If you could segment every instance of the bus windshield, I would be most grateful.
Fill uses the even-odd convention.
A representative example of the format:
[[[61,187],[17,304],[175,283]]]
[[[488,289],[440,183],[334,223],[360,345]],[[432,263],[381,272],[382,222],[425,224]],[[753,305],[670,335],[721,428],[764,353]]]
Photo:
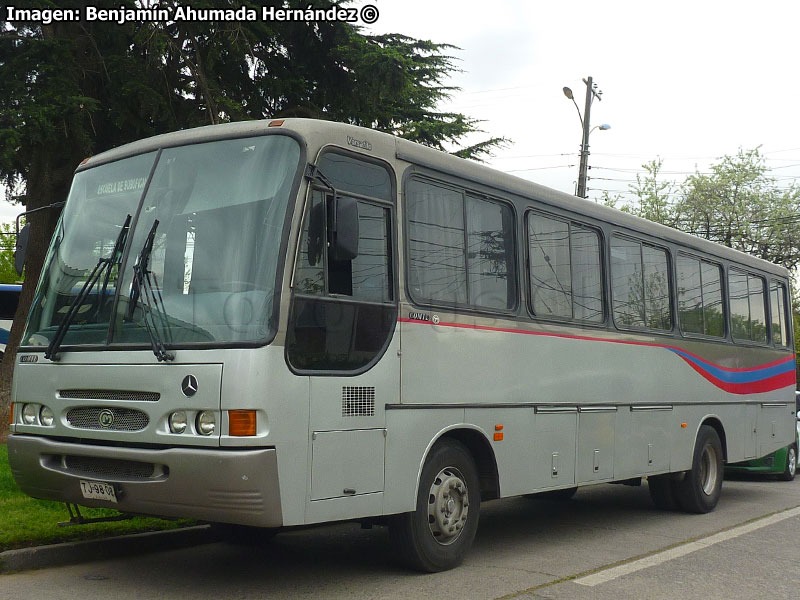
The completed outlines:
[[[281,134],[180,146],[131,157],[82,171],[75,176],[67,203],[49,250],[23,341],[26,346],[48,346],[67,313],[72,315],[62,345],[150,345],[152,327],[168,347],[197,343],[222,343],[253,342],[267,339],[273,330],[273,303],[284,222],[301,152],[297,141]],[[143,263],[149,283],[147,299],[134,272]],[[82,288],[104,262],[103,274],[81,294]],[[127,241],[125,253],[113,251],[119,240]],[[124,231],[129,215],[133,217],[130,231]]]

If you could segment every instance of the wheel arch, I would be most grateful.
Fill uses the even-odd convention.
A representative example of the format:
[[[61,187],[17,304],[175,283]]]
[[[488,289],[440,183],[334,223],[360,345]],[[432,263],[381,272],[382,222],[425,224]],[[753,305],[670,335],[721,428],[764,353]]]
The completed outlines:
[[[716,415],[707,415],[699,424],[695,437],[696,440],[701,426],[706,425],[713,428],[719,437],[722,447],[723,457],[723,461],[727,462],[728,457],[727,442],[725,429],[720,418]]]
[[[419,479],[422,468],[433,447],[443,439],[450,439],[460,442],[468,451],[475,462],[480,484],[481,497],[482,501],[500,498],[499,476],[495,454],[485,433],[481,430],[473,426],[462,424],[442,431],[432,439],[423,456],[417,476],[417,487],[419,483]]]

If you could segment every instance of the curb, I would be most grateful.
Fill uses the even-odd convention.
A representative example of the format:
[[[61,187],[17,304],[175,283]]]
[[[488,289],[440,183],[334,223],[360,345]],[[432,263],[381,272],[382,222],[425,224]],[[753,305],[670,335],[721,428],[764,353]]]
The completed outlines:
[[[52,545],[24,548],[0,552],[0,574],[116,558],[150,552],[169,550],[219,541],[219,535],[213,531],[208,524],[173,530],[150,532],[86,541],[61,543]]]

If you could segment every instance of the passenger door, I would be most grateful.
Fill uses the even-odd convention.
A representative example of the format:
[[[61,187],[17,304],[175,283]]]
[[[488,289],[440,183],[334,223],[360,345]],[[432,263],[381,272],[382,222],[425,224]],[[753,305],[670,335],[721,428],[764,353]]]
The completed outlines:
[[[311,472],[308,497],[311,503],[309,520],[351,517],[367,505],[379,507],[384,484],[385,404],[399,402],[399,339],[394,339],[397,318],[394,229],[393,177],[387,167],[343,153],[331,152],[319,159],[319,172],[324,176],[310,187],[300,239],[287,338],[287,361],[296,374],[310,376],[310,414]],[[336,255],[336,235],[343,235],[344,222],[336,222],[336,205],[354,200],[357,207],[358,253],[354,258]],[[346,502],[329,503],[336,498]]]

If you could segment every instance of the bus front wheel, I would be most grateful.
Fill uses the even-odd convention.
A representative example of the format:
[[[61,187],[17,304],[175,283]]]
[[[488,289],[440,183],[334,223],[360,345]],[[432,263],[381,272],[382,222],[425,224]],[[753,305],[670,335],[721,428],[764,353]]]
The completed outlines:
[[[715,429],[704,424],[699,430],[693,454],[692,469],[686,473],[682,480],[675,481],[675,496],[682,509],[687,512],[700,513],[707,513],[714,509],[720,497],[723,478],[723,457],[721,441]]]
[[[443,439],[434,446],[424,464],[420,478],[415,511],[395,516],[390,523],[390,539],[402,562],[413,569],[426,572],[437,572],[453,568],[462,562],[472,543],[477,529],[480,506],[480,486],[474,460],[465,447],[455,440]]]

